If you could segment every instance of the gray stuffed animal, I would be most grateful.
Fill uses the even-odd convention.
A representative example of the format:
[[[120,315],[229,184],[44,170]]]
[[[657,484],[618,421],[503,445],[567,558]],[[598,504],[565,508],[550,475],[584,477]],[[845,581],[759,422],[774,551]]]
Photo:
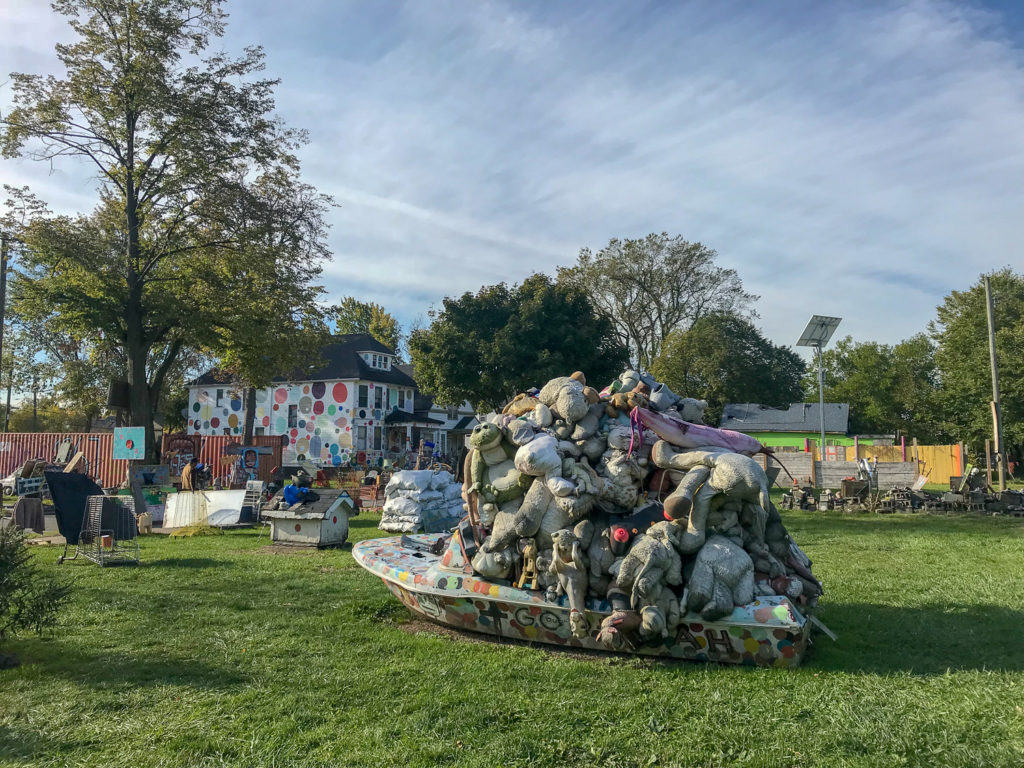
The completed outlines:
[[[754,597],[754,572],[752,559],[740,546],[721,536],[712,536],[703,546],[697,555],[683,598],[687,610],[696,611],[706,620],[712,621],[730,614],[735,606],[750,603]]]

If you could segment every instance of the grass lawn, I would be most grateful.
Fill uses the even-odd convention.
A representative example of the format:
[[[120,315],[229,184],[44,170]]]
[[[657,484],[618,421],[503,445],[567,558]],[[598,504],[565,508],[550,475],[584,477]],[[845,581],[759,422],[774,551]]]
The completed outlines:
[[[762,670],[567,653],[538,646],[488,643],[435,632],[413,620],[381,583],[356,565],[347,549],[282,555],[266,550],[267,537],[251,530],[193,539],[144,538],[142,567],[102,569],[90,564],[60,566],[74,581],[74,599],[53,638],[26,637],[8,645],[24,665],[0,673],[0,764],[26,766],[354,766],[431,765],[602,766],[1024,766],[1024,521],[1006,517],[880,516],[785,512],[788,527],[812,558],[827,589],[820,616],[840,637],[836,644],[820,636],[801,670]],[[355,519],[355,539],[378,536],[374,515]],[[34,555],[51,565],[59,550],[39,546]]]

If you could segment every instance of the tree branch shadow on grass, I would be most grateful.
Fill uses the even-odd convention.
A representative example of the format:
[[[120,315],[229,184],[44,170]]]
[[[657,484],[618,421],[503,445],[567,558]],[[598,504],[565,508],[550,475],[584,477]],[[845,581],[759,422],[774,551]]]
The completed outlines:
[[[826,603],[822,604],[818,617],[838,635],[836,643],[821,634],[815,634],[815,645],[804,663],[815,670],[883,674],[904,672],[916,675],[937,675],[959,670],[1024,671],[1024,655],[1019,646],[1019,628],[1024,625],[1024,613],[996,605],[931,604],[905,607],[859,603]]]
[[[216,567],[220,568],[229,567],[227,568],[235,567],[235,563],[224,559],[206,558],[174,558],[173,557],[149,561],[144,559],[140,562],[140,566],[146,568],[154,567],[199,569]]]
[[[154,647],[151,656],[131,655],[124,653],[85,652],[77,649],[73,640],[43,640],[34,638],[18,644],[18,648],[11,648],[18,654],[23,668],[36,667],[35,673],[43,677],[60,677],[79,684],[106,689],[113,689],[122,686],[128,687],[177,685],[190,688],[223,690],[248,684],[248,678],[239,673],[237,666],[219,666],[191,658],[175,658]]]
[[[27,765],[38,765],[41,755],[52,755],[59,749],[69,751],[86,746],[81,742],[71,742],[63,738],[59,742],[42,737],[37,731],[19,729],[4,725],[0,725],[0,760]]]

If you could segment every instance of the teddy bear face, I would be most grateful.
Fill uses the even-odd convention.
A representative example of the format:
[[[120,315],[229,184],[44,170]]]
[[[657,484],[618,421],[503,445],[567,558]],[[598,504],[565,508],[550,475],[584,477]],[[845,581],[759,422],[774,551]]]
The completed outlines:
[[[495,424],[486,422],[481,423],[474,427],[470,436],[470,443],[475,449],[484,450],[497,446],[500,442],[502,438],[502,430]]]

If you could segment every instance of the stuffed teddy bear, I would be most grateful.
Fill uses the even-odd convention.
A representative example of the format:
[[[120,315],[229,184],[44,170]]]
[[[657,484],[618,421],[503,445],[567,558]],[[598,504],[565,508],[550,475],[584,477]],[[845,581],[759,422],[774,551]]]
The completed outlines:
[[[636,407],[646,408],[649,404],[647,398],[642,394],[631,389],[629,392],[620,392],[610,395],[605,401],[605,411],[607,416],[613,419],[618,418],[620,413],[629,414]]]
[[[564,496],[571,494],[576,489],[571,481],[561,478],[562,458],[558,452],[556,439],[549,434],[541,433],[518,449],[514,459],[515,468],[527,476],[541,478],[555,495]]]
[[[676,407],[683,420],[693,424],[704,425],[703,417],[708,404],[707,400],[699,400],[692,398],[681,398],[677,403]]]
[[[570,375],[574,379],[575,379],[583,385],[584,396],[588,404],[594,404],[600,401],[600,396],[597,390],[587,385],[587,381],[585,376],[582,371],[577,371]]]
[[[472,447],[471,474],[472,481],[468,491],[479,494],[479,515],[482,524],[487,528],[491,525],[500,506],[523,495],[532,481],[532,477],[524,476],[514,465],[515,448],[505,440],[504,432],[496,424],[485,422],[475,426],[469,438]]]
[[[607,439],[608,450],[603,454],[599,466],[599,471],[606,481],[600,493],[600,497],[622,508],[628,513],[636,506],[642,485],[642,480],[645,473],[628,454],[632,433],[630,427],[615,425],[609,431]]]
[[[588,405],[584,393],[584,386],[576,379],[569,377],[558,377],[547,382],[539,393],[539,400],[550,409],[555,416],[573,424],[583,418],[587,414]]]
[[[679,535],[679,527],[670,521],[662,521],[651,526],[645,534],[637,537],[618,569],[615,582],[616,587],[629,595],[631,608],[641,614],[641,635],[645,637],[664,636],[679,623],[679,603],[670,587],[682,584],[682,562],[676,547]]]
[[[693,564],[693,569],[684,592],[685,610],[698,612],[704,620],[713,621],[730,614],[736,606],[748,604],[754,599],[754,572],[753,563],[747,552],[730,540],[720,536],[712,536],[701,548]]]
[[[595,403],[590,405],[585,415],[576,423],[571,438],[574,441],[582,441],[589,438],[598,432],[600,426],[601,418],[605,411],[604,406],[600,403]]]
[[[519,393],[502,408],[502,414],[508,414],[517,417],[524,415],[535,409],[540,403],[539,398],[523,393]]]
[[[540,402],[535,407],[524,416],[524,420],[526,421],[537,429],[542,429],[551,425],[554,419],[549,407]]]
[[[573,635],[578,638],[586,637],[589,628],[585,612],[585,594],[588,582],[586,566],[583,560],[580,541],[574,531],[569,529],[561,529],[552,533],[553,546],[549,572],[557,578],[557,586],[555,590],[555,597],[563,594],[567,595],[570,608],[570,627]]]
[[[679,535],[678,526],[669,521],[662,521],[651,526],[646,533],[637,537],[623,561],[616,577],[616,586],[630,595],[630,603],[634,611],[653,603],[660,592],[661,585],[679,586],[682,582],[682,562],[676,546]]]
[[[713,499],[716,508],[727,500],[738,500],[743,503],[744,516],[750,520],[749,530],[755,541],[764,541],[769,513],[770,501],[767,477],[761,467],[750,457],[726,451],[688,450],[678,452],[666,441],[662,440],[653,445],[652,458],[657,467],[687,472],[677,488],[665,501],[665,512],[675,520],[688,519],[686,532],[682,538],[681,551],[688,554],[696,551],[705,543],[707,519]]]
[[[517,559],[517,553],[511,549],[494,550],[482,547],[472,559],[471,564],[474,572],[480,576],[489,579],[506,579],[511,575]],[[485,541],[485,545],[489,542]]]

